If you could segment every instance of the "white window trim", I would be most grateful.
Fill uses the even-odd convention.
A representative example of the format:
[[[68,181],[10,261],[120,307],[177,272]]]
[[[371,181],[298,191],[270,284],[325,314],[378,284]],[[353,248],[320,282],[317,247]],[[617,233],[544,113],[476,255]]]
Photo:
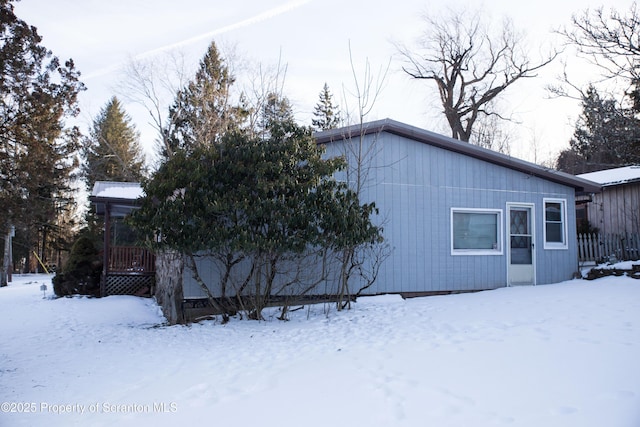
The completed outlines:
[[[456,256],[479,256],[496,256],[503,255],[503,231],[503,209],[497,209],[465,208],[456,207],[450,208],[450,241],[451,255]],[[454,213],[491,213],[497,215],[497,242],[498,248],[494,249],[454,249]]]
[[[558,198],[543,198],[543,235],[544,249],[549,250],[568,250],[568,234],[567,211],[567,200]],[[563,243],[555,242],[547,242],[546,229],[547,220],[546,219],[546,203],[561,203],[562,227]]]

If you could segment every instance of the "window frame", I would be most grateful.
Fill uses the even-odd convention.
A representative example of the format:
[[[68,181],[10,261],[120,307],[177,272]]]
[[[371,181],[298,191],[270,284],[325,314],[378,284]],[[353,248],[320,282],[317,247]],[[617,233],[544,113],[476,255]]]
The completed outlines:
[[[568,250],[568,237],[567,206],[567,200],[559,198],[543,198],[543,235],[544,249],[551,250]],[[547,238],[547,226],[548,222],[547,217],[547,203],[553,203],[560,204],[561,228],[562,242],[550,242]],[[551,223],[558,223],[558,221],[554,221]]]
[[[503,238],[504,234],[503,213],[503,209],[468,208],[455,207],[450,208],[450,243],[451,255],[456,256],[499,256],[504,254],[504,247]],[[494,249],[454,249],[454,213],[486,214],[492,214],[496,216],[496,243],[498,247]]]

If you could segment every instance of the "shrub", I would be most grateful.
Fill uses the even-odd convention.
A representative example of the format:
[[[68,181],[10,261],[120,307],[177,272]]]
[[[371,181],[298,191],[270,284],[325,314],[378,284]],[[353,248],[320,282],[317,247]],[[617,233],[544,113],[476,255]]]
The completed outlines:
[[[74,244],[71,250],[68,262],[62,272],[58,271],[53,279],[54,292],[59,297],[77,294],[82,295],[100,296],[100,283],[102,268],[102,264],[99,252],[96,248],[92,239],[87,236],[80,236]]]

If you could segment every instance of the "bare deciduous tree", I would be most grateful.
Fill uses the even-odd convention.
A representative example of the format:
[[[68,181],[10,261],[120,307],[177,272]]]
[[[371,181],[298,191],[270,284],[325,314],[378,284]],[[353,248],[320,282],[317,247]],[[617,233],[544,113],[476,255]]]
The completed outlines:
[[[355,185],[354,190],[358,195],[362,194],[363,187],[367,181],[371,162],[379,149],[375,144],[369,147],[364,147],[365,129],[365,121],[373,109],[378,98],[381,94],[389,69],[390,64],[380,68],[377,74],[371,71],[371,65],[367,59],[361,76],[359,76],[355,66],[350,44],[349,47],[349,54],[353,80],[353,89],[343,89],[344,104],[346,108],[346,122],[357,124],[359,131],[357,135],[346,135],[345,156],[356,161],[349,162],[347,170],[347,179]],[[349,99],[355,99],[356,103],[355,112],[351,112],[349,106]]]
[[[371,113],[378,98],[381,94],[388,72],[390,64],[380,67],[378,74],[372,71],[368,58],[365,62],[363,73],[359,75],[354,62],[351,46],[349,44],[349,54],[353,80],[353,89],[343,89],[344,100],[343,105],[347,106],[346,121],[356,124],[357,133],[343,135],[342,154],[347,161],[346,179],[353,191],[361,198],[366,187],[372,186],[370,174],[376,157],[382,149],[376,136],[372,142],[365,144],[366,127],[365,123],[367,116]],[[337,294],[337,309],[341,310],[350,306],[352,297],[358,296],[375,283],[382,263],[389,257],[391,249],[388,243],[381,240],[371,243],[354,246],[349,246],[340,251],[337,256],[340,266],[339,288]],[[354,99],[357,105],[354,113],[350,112],[348,99]],[[352,285],[354,281],[358,283],[357,287]]]
[[[616,93],[625,95],[620,102],[628,106],[630,100],[632,110],[640,111],[640,15],[635,0],[630,6],[626,15],[612,8],[608,12],[602,7],[593,10],[587,9],[580,14],[573,15],[570,27],[555,31],[565,38],[566,42],[577,49],[578,56],[585,59],[600,70],[601,76],[599,81],[590,81],[589,86],[598,84],[598,89],[602,92]],[[588,96],[586,92],[568,76],[565,64],[565,71],[559,78],[560,83],[548,87],[550,94],[581,100]],[[604,87],[601,83],[607,83]]]
[[[276,64],[266,64],[258,63],[250,64],[246,63],[245,73],[247,78],[241,79],[242,92],[241,97],[241,103],[248,113],[247,122],[247,126],[253,135],[267,136],[262,122],[264,118],[263,114],[270,100],[282,100],[286,98],[284,95],[284,87],[286,79],[287,68],[287,64],[282,62],[282,58],[280,55]]]
[[[495,114],[481,118],[477,123],[473,131],[472,140],[474,144],[484,148],[502,153],[508,155],[512,154],[511,153],[510,141],[513,139],[511,133],[501,125],[500,117]]]
[[[519,79],[535,77],[536,71],[548,64],[557,56],[558,52],[552,52],[534,63],[528,56],[522,35],[515,30],[512,21],[505,19],[497,32],[493,33],[480,12],[456,11],[449,9],[445,16],[425,16],[426,29],[416,48],[412,49],[399,45],[398,50],[405,63],[403,69],[411,78],[434,81],[437,87],[444,114],[451,129],[452,137],[467,142],[471,139],[474,125],[480,117],[493,115],[503,118],[498,112],[492,109],[492,101]]]
[[[158,152],[170,149],[168,126],[172,121],[168,114],[170,104],[176,94],[188,81],[184,55],[178,52],[171,51],[164,56],[150,59],[131,59],[125,68],[123,78],[118,90],[122,98],[142,106],[149,114],[150,124],[157,133]]]
[[[572,15],[572,28],[559,30],[558,33],[565,37],[569,43],[576,47],[580,53],[586,56],[589,61],[602,69],[606,78],[621,77],[632,80],[640,78],[640,71],[638,61],[640,57],[640,16],[635,0],[631,5],[626,16],[612,8],[607,14],[602,7],[593,10],[587,9],[580,15]]]

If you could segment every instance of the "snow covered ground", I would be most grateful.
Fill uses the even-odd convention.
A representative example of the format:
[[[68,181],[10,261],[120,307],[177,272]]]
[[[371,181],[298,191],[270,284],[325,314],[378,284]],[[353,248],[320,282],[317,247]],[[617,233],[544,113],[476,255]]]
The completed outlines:
[[[273,319],[263,322],[232,320],[227,326],[211,321],[189,326],[166,326],[153,300],[130,297],[44,299],[40,286],[45,282],[52,294],[49,276],[18,276],[10,286],[0,289],[0,426],[220,426],[238,425],[283,426],[424,426],[640,427],[640,281],[625,277],[610,277],[591,282],[577,280],[548,286],[507,288],[479,293],[403,300],[394,296],[362,298],[349,312],[337,313],[322,304],[294,312],[287,323]]]

